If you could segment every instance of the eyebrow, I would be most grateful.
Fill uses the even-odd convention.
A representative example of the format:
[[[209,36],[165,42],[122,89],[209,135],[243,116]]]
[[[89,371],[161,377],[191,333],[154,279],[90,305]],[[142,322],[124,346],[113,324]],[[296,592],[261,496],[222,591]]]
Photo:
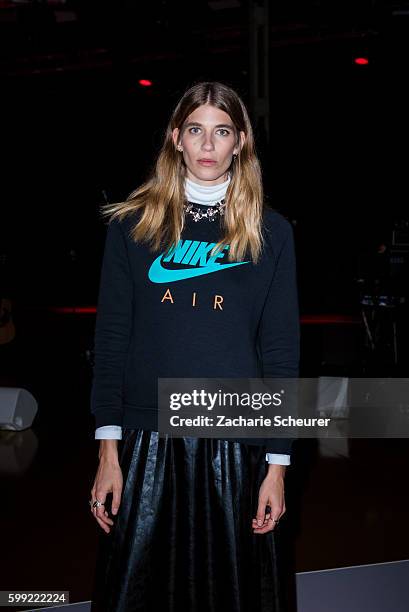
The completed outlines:
[[[202,124],[198,122],[190,122],[186,124],[185,123],[185,128],[196,126],[204,127],[203,124]],[[216,128],[223,128],[234,129],[234,126],[231,124],[219,124],[214,127]]]

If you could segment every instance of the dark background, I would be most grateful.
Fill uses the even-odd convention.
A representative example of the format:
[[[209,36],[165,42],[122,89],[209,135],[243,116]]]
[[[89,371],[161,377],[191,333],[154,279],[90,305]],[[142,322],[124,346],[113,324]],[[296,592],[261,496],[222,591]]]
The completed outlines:
[[[0,252],[8,265],[0,266],[2,291],[13,298],[14,318],[26,335],[40,328],[41,342],[29,343],[61,358],[61,338],[47,329],[53,323],[71,327],[73,316],[54,312],[57,307],[89,307],[90,311],[78,314],[69,335],[72,352],[68,363],[85,358],[92,346],[92,330],[106,227],[98,214],[101,203],[123,199],[144,180],[157,154],[173,106],[189,85],[201,80],[221,80],[238,89],[254,117],[250,96],[250,81],[257,67],[250,59],[250,1],[181,2],[54,2],[0,2],[2,112],[2,209],[0,225]],[[316,375],[322,365],[368,366],[368,354],[361,314],[362,294],[386,291],[358,279],[376,278],[379,265],[396,275],[390,294],[407,296],[408,247],[397,264],[376,255],[380,243],[390,244],[394,225],[403,223],[408,235],[407,190],[408,95],[407,85],[409,17],[404,3],[355,0],[350,2],[306,1],[269,3],[268,45],[270,108],[270,137],[253,121],[268,202],[292,221],[296,239],[300,304],[304,334],[302,366],[306,375]],[[405,370],[406,307],[399,311],[399,358],[392,357],[389,321],[376,358]],[[370,63],[359,66],[354,60],[364,56]],[[140,86],[139,79],[150,79],[151,87]],[[23,350],[29,364],[39,362]],[[335,316],[330,326],[323,315]],[[315,317],[307,329],[306,315]],[[59,346],[47,346],[51,337]],[[385,315],[395,317],[394,308]],[[322,335],[330,333],[330,343]],[[325,345],[333,347],[327,355]]]
[[[90,577],[95,559],[95,529],[87,501],[95,473],[97,451],[89,409],[93,335],[100,266],[106,228],[98,212],[103,202],[124,200],[144,179],[154,160],[173,107],[188,86],[201,80],[220,80],[238,90],[252,114],[249,83],[256,67],[250,62],[250,0],[115,2],[105,0],[33,2],[0,0],[0,70],[2,121],[1,139],[0,294],[11,299],[16,335],[12,342],[0,346],[0,385],[28,388],[39,403],[33,429],[1,437],[3,456],[2,546],[7,553],[1,588],[70,588],[73,602],[90,598]],[[394,224],[408,224],[408,118],[409,2],[371,0],[283,0],[270,2],[269,43],[270,138],[254,123],[268,201],[292,222],[296,241],[301,319],[301,374],[305,376],[407,375],[408,355],[407,305],[408,271],[407,246],[395,261],[376,256],[381,242],[390,248]],[[407,440],[348,440],[348,456],[320,458],[315,441],[301,447],[289,473],[287,518],[296,552],[288,561],[298,571],[408,558],[408,539],[401,527],[406,522],[407,487],[401,485]],[[362,321],[362,296],[382,293],[403,299],[400,307],[366,309],[376,327],[377,350],[371,352]],[[31,432],[39,443],[30,462],[21,462],[22,449],[31,449]],[[393,321],[397,326],[398,358],[393,353]],[[151,87],[140,86],[139,79],[151,79]],[[355,64],[357,57],[368,58],[368,65]],[[383,274],[390,283],[373,285]]]
[[[110,200],[124,199],[143,180],[157,153],[172,107],[188,85],[200,80],[221,80],[235,87],[249,105],[249,76],[254,67],[249,64],[249,8],[247,2],[116,2],[69,2],[63,3],[24,3],[0,12],[3,137],[1,245],[9,254],[9,262],[19,265],[18,277],[14,276],[19,297],[65,303],[74,297],[82,304],[94,304],[104,230],[98,218],[98,207],[103,201],[102,189]],[[408,128],[406,73],[408,54],[408,15],[394,15],[391,2],[275,2],[270,4],[270,68],[271,132],[268,147],[259,131],[257,143],[263,165],[265,188],[272,205],[297,222],[302,312],[353,310],[357,307],[355,284],[359,254],[390,238],[393,221],[406,215],[406,179]],[[355,57],[367,56],[369,65],[355,65]],[[151,79],[152,87],[142,87],[137,83],[140,78]],[[69,266],[72,248],[79,265]],[[74,278],[66,282],[71,267]]]

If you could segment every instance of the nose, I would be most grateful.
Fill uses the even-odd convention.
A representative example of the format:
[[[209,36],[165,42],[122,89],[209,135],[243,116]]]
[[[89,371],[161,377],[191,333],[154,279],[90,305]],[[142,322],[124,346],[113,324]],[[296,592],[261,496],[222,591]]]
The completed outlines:
[[[210,151],[214,149],[214,146],[211,134],[208,134],[204,133],[202,142],[201,147],[202,149],[206,151]]]

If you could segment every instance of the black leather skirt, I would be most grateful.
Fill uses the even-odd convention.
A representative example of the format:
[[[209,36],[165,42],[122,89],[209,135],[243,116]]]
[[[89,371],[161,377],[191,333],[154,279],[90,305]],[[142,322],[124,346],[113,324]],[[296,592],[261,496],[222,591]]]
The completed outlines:
[[[158,433],[139,429],[125,429],[118,447],[123,479],[121,504],[109,534],[100,531],[92,610],[104,612],[283,612],[276,543],[281,525],[266,534],[253,534],[252,519],[256,516],[259,487],[267,472],[264,447],[217,439],[159,437]]]

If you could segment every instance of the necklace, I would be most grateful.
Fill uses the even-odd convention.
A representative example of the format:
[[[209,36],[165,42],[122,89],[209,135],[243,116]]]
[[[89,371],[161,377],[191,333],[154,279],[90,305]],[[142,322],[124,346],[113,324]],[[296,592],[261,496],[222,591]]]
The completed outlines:
[[[207,207],[205,211],[199,207],[196,207],[191,203],[184,204],[184,209],[186,213],[192,216],[194,221],[196,222],[203,218],[206,218],[210,221],[214,221],[218,214],[223,217],[225,210],[225,199],[223,199],[214,205]]]

